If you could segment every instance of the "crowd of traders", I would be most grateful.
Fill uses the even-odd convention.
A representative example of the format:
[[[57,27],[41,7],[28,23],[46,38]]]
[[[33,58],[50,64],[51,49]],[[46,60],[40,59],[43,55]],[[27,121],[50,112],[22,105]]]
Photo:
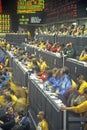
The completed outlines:
[[[48,41],[48,39],[45,43],[44,41],[33,40],[28,42],[27,40],[27,43],[25,41],[25,45],[26,44],[28,44],[35,48],[38,48],[38,50],[42,50],[52,52],[52,53],[57,55],[59,57],[74,58],[80,61],[85,61],[86,63],[87,59],[87,46],[85,46],[82,50],[81,54],[78,56],[77,53],[76,49],[74,48],[72,42],[69,42],[64,45],[65,44],[55,43],[53,44]]]
[[[82,36],[87,35],[87,29],[85,24],[81,25],[77,25],[76,23],[72,23],[71,25],[61,24],[60,26],[58,25],[51,25],[44,27],[38,27],[35,31],[35,35],[39,35],[37,34],[44,35],[50,35],[54,36],[52,35],[65,36]]]
[[[29,105],[29,99],[28,94],[29,90],[26,86],[26,88],[21,87],[23,86],[19,86],[15,84],[14,83],[12,77],[12,68],[10,68],[9,63],[9,59],[6,55],[4,58],[4,61],[1,57],[0,62],[1,63],[0,66],[1,66],[0,69],[0,113],[1,111],[0,120],[0,130],[33,130],[33,128],[30,121],[28,116],[27,115],[28,113],[27,108]],[[0,43],[1,50],[2,48],[6,51],[11,51],[13,55],[14,56],[16,57],[26,65],[27,65],[26,68],[29,69],[29,61],[34,56],[26,53],[28,52],[26,52],[17,46],[11,45],[8,42],[7,44],[3,38]],[[48,124],[45,118],[45,113],[42,111],[40,111],[37,115],[37,117],[40,121],[37,126],[36,128],[37,130],[39,129],[48,130]],[[38,66],[40,66],[40,64],[38,61]],[[31,64],[30,66],[33,67],[31,62]],[[43,67],[39,69],[42,70],[43,68]]]
[[[17,46],[11,45],[11,46],[7,44],[4,47],[5,49],[11,51],[12,54],[17,57],[20,62],[28,69],[30,74],[35,73],[36,76],[41,80],[44,85],[44,89],[48,89],[47,90],[51,89],[51,91],[55,93],[63,102],[68,107],[62,106],[59,108],[62,110],[66,109],[74,112],[79,113],[83,116],[86,116],[87,104],[87,83],[82,74],[78,75],[76,81],[74,81],[71,78],[69,71],[69,68],[65,67],[61,68],[50,68],[50,66],[48,66],[44,58],[42,57],[38,57],[34,54],[30,54],[30,53]],[[15,110],[19,110],[18,105],[22,106],[21,108],[25,109],[26,107],[26,92],[23,88],[17,87],[11,82],[10,77],[11,79],[10,75],[8,76],[7,76],[9,73],[7,69],[5,69],[3,73],[2,69],[3,71],[3,68],[1,68],[1,75],[5,74],[8,78],[7,81],[9,81],[9,82],[5,84],[5,87],[1,86],[1,96],[4,96],[5,100],[5,102],[7,102],[7,96],[10,95],[12,102],[13,106],[15,103]],[[87,59],[87,49],[85,48],[82,52],[80,56],[79,55],[79,60],[87,61],[85,60],[80,58],[82,58],[86,56]],[[39,49],[43,49],[39,47],[43,44],[41,42],[38,47],[37,42],[31,41],[31,43]],[[72,44],[70,43],[68,43],[66,47],[62,48],[62,52],[63,51],[67,50],[67,46],[71,46],[72,48]],[[23,92],[24,96],[24,97],[20,95],[16,92],[20,91],[16,89],[20,89]],[[5,105],[7,104],[2,101],[0,102],[5,104],[0,104],[2,105],[0,106],[7,106]],[[84,129],[85,130],[87,129],[86,123]],[[60,53],[61,55],[61,50]],[[64,55],[64,52],[63,53]]]
[[[9,59],[5,53],[3,58],[0,58],[0,130],[15,130],[19,129],[24,130],[30,130],[30,127],[28,119],[26,115],[27,106],[29,105],[27,94],[28,94],[28,88],[24,88],[15,84],[14,85],[13,78],[12,69],[9,65]],[[5,49],[5,44],[3,44],[3,48]],[[3,52],[1,51],[0,51],[1,54]],[[4,42],[3,39],[2,42]],[[26,120],[26,125],[25,123]],[[7,48],[9,48],[8,46]]]

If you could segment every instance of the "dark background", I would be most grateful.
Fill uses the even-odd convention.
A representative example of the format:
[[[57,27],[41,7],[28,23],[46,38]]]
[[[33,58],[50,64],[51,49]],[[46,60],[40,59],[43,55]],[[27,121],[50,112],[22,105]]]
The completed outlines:
[[[2,0],[2,3],[3,13],[8,13],[13,14],[11,13],[16,13],[17,8],[17,4],[16,0]]]
[[[18,29],[18,22],[17,9],[17,1],[15,0],[2,0],[2,13],[5,14],[10,14],[11,20],[11,31],[12,31],[16,32]]]

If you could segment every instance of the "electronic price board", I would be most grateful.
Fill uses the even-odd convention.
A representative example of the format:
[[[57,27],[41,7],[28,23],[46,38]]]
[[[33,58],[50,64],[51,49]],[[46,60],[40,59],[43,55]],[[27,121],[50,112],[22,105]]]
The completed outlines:
[[[47,1],[46,3],[45,1],[45,6],[44,11],[46,12],[47,16],[47,17],[46,21],[47,23],[51,21],[51,22],[55,22],[56,20],[56,22],[68,20],[66,21],[70,20],[73,20],[74,19],[87,17],[87,0],[50,0],[52,1],[48,0]]]
[[[19,25],[23,25],[36,24],[42,24],[44,22],[43,17],[43,12],[38,12],[40,13],[30,14],[18,14],[18,23]]]
[[[55,8],[51,10],[47,10],[47,22],[51,22],[49,21],[54,22],[56,21],[57,23],[57,21],[68,20],[77,18],[77,4],[75,3],[70,4],[65,6],[63,6],[56,8]]]
[[[0,14],[0,32],[10,32],[10,15],[4,14]]]
[[[73,19],[77,17],[77,5],[75,4],[71,4],[69,5],[65,5],[67,6],[60,7],[55,11],[56,10],[53,11],[54,15],[55,16],[52,16],[56,18],[57,15],[57,18],[57,20],[66,20]],[[51,14],[46,15],[49,17],[50,15]],[[56,15],[56,12],[58,14]]]
[[[39,12],[43,11],[44,7],[44,0],[17,0],[17,14],[28,13],[32,13]]]

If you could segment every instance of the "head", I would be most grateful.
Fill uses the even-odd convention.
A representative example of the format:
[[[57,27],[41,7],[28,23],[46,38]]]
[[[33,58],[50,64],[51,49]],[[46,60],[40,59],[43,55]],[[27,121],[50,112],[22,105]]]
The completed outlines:
[[[10,106],[6,108],[6,113],[9,115],[13,115],[14,113],[13,107]]]
[[[84,49],[85,53],[87,53],[87,45]]]
[[[40,111],[37,115],[37,117],[39,120],[43,120],[45,117],[45,113],[42,111]]]
[[[67,49],[71,49],[72,47],[72,43],[71,42],[67,44],[66,47]]]
[[[6,67],[3,71],[3,74],[5,75],[10,72],[8,70]]]
[[[11,94],[10,90],[11,92],[11,88],[6,88],[6,86],[3,90],[3,94],[6,95],[10,95]]]
[[[70,75],[69,74],[69,69],[70,68],[64,67],[60,69],[60,76]]]
[[[84,93],[83,93],[86,98],[87,98],[87,88],[85,88],[84,91]]]
[[[40,64],[41,62],[42,64],[44,60],[41,56],[39,59]]]
[[[7,55],[6,58],[7,59],[8,59]]]
[[[12,102],[12,99],[10,95],[5,95],[5,100],[8,102]]]
[[[77,78],[77,83],[80,84],[81,84],[84,79],[84,76],[82,75],[78,75]]]
[[[53,68],[52,71],[52,76],[55,77],[57,76],[59,70],[57,68]]]

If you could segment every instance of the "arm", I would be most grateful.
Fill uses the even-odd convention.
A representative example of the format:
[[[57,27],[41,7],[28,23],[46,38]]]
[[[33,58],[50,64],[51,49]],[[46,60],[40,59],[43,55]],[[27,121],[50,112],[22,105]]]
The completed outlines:
[[[61,106],[60,109],[62,110],[73,111],[73,107],[71,107]]]
[[[72,50],[68,52],[67,57],[73,57],[75,52],[75,50],[74,49],[70,49]]]
[[[15,124],[15,120],[10,120],[12,121],[9,121],[0,125],[2,129],[12,128]]]
[[[60,106],[62,107],[59,109],[63,110],[74,111],[72,112],[79,113],[86,112],[87,110],[87,100],[83,102],[79,105],[77,106],[68,107],[64,106]]]
[[[79,57],[79,60],[82,61],[86,61],[87,59],[87,55],[83,56],[85,57]]]
[[[0,121],[2,121],[0,126],[1,126],[2,129],[9,129],[7,128],[11,129],[15,124],[16,123],[19,121],[19,115],[18,115],[14,117],[14,114],[12,118],[9,114],[6,114],[0,117]]]
[[[82,94],[84,93],[84,89],[86,89],[87,87],[87,83],[84,81],[83,81],[78,90],[79,93]]]
[[[84,61],[87,60],[87,55],[86,52],[85,54],[83,50],[79,58],[80,61]]]
[[[7,59],[6,58],[5,65],[3,66],[7,67],[9,63],[9,60]]]

